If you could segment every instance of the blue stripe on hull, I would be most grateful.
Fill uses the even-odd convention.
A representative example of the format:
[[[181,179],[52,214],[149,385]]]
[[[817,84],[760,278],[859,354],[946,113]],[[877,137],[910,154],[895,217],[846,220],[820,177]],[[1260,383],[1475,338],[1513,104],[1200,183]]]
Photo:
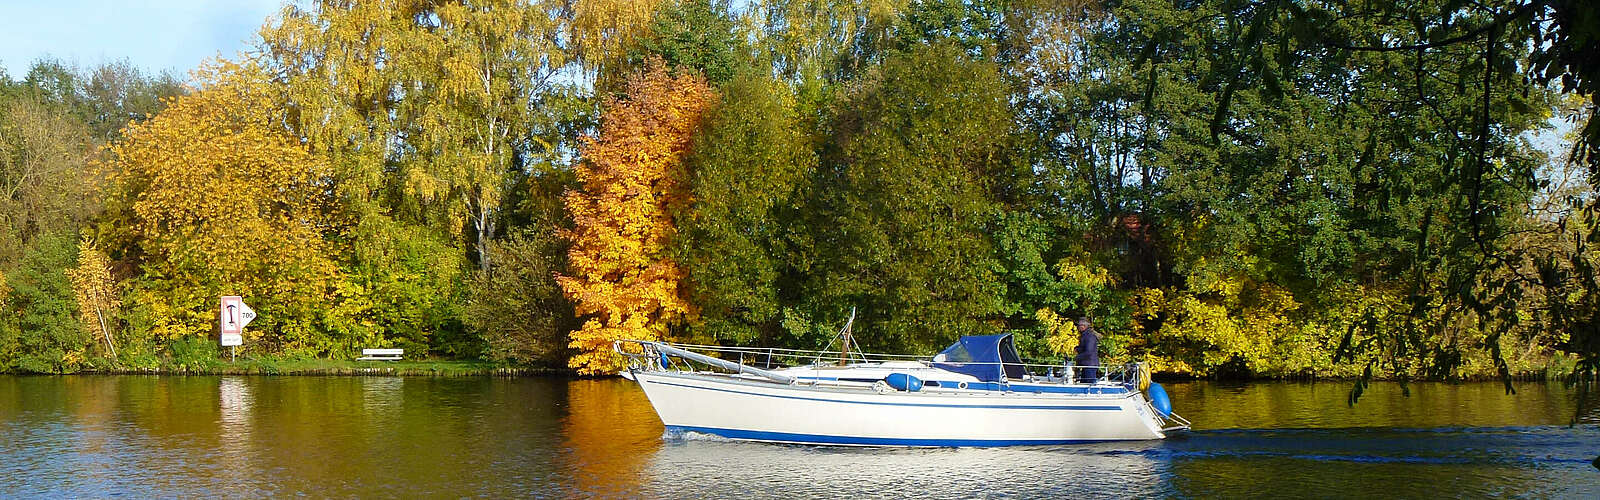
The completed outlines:
[[[1005,446],[1077,444],[1099,442],[1106,440],[1078,439],[993,440],[977,439],[930,439],[863,437],[802,434],[732,429],[669,425],[665,428],[670,432],[693,432],[718,436],[730,439],[803,444],[872,446],[945,447],[990,447]]]
[[[1031,392],[1042,393],[1083,394],[1102,394],[1111,395],[1128,393],[1128,389],[1120,387],[1034,385],[1024,384],[1005,384],[989,382],[969,382],[930,380],[924,380],[928,387],[935,387],[943,389],[951,389],[977,391],[1005,391],[1023,393]],[[845,381],[871,383],[880,379],[798,376],[798,380],[833,381]],[[962,383],[968,384],[965,388],[960,388]]]
[[[896,406],[978,409],[1044,410],[1097,411],[1119,411],[1123,409],[1119,406],[1094,406],[1082,405],[1074,406],[1052,405],[966,405],[923,403],[911,403],[859,401],[765,394],[761,393],[675,383],[652,380],[646,382],[657,384],[694,389],[733,393],[738,394],[786,399],[790,399],[839,403]]]

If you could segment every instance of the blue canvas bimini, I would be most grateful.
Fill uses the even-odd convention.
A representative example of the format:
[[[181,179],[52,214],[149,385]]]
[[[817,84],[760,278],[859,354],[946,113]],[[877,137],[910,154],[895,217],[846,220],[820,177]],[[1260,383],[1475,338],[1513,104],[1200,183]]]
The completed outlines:
[[[1025,370],[1017,353],[1011,333],[980,336],[964,336],[939,354],[943,356],[932,365],[941,369],[971,375],[985,382],[997,382],[1003,379],[1017,380],[1023,378]]]

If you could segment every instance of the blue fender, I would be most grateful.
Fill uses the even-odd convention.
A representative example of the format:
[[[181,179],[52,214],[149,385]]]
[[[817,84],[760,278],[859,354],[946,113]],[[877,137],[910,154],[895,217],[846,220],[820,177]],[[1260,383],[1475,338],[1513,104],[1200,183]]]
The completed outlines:
[[[921,390],[923,386],[923,381],[916,377],[903,373],[894,373],[887,376],[884,380],[891,387],[899,391],[910,392],[917,392]]]
[[[1162,386],[1158,383],[1152,382],[1146,391],[1152,405],[1163,417],[1169,417],[1172,413],[1172,406],[1168,395]]]

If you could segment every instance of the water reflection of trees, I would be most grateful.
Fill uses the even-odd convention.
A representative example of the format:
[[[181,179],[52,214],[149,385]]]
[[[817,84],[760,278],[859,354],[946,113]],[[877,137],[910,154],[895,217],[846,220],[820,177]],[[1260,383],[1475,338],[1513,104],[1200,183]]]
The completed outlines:
[[[1557,382],[1534,382],[1517,384],[1517,395],[1505,395],[1502,386],[1494,383],[1411,383],[1408,394],[1395,382],[1375,382],[1354,407],[1346,403],[1350,384],[1336,381],[1313,383],[1272,382],[1258,383],[1185,382],[1166,384],[1176,411],[1193,421],[1198,429],[1325,428],[1378,427],[1513,426],[1566,424],[1573,413],[1575,402],[1570,391]]]
[[[1565,427],[1574,413],[1600,418],[1595,400],[1581,404],[1561,383],[1520,385],[1516,396],[1505,396],[1497,384],[1416,385],[1407,399],[1394,386],[1376,385],[1354,410],[1343,405],[1346,384],[1167,384],[1179,410],[1209,428],[1167,441],[994,449],[866,449],[772,445],[662,436],[660,424],[637,385],[623,380],[270,377],[73,376],[0,378],[0,496],[102,497],[276,496],[351,497],[482,496],[495,497],[841,497],[1284,496],[1483,496],[1512,493],[1569,498],[1599,487],[1588,464],[1597,435],[1593,426]],[[1415,478],[1453,478],[1445,482],[1419,482]]]
[[[572,481],[571,490],[585,496],[618,497],[640,497],[645,480],[655,481],[653,469],[646,474],[645,465],[651,454],[660,447],[662,427],[647,399],[633,382],[615,379],[600,380],[574,380],[568,383],[568,410],[563,422],[565,457]]]

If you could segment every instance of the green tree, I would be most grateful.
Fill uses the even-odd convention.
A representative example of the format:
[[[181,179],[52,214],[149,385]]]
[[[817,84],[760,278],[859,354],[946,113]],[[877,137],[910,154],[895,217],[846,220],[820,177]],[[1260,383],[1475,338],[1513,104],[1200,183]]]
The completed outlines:
[[[94,67],[78,78],[85,107],[83,119],[95,141],[103,144],[114,140],[127,124],[147,119],[163,109],[166,100],[186,93],[180,78],[166,71],[156,75],[148,75],[133,66],[126,60],[119,60]]]
[[[770,344],[781,330],[782,307],[796,305],[804,277],[793,260],[800,255],[792,240],[800,223],[804,181],[815,173],[817,157],[795,111],[793,97],[785,85],[751,69],[740,73],[722,88],[722,99],[710,111],[687,160],[692,182],[692,205],[677,217],[678,239],[676,254],[688,274],[689,296],[702,312],[694,327],[714,338],[743,342],[759,339]]]
[[[78,322],[72,285],[64,271],[74,266],[76,250],[72,236],[62,233],[49,233],[35,240],[29,247],[15,269],[7,274],[5,286],[9,290],[0,309],[0,370],[36,373],[69,373],[87,367],[86,351],[93,338]]]
[[[656,11],[651,25],[650,36],[643,38],[629,56],[629,64],[636,67],[652,57],[659,57],[671,68],[687,67],[700,71],[712,85],[720,85],[732,78],[743,60],[748,57],[729,10],[727,0],[677,0],[663,3]]]
[[[45,58],[34,62],[25,78],[14,87],[14,92],[50,107],[62,116],[85,126],[96,143],[103,144],[115,138],[118,131],[131,121],[139,121],[149,117],[164,106],[161,100],[183,94],[182,82],[173,74],[145,75],[126,60],[109,62],[87,69],[68,65],[56,59]]]
[[[925,350],[936,348],[959,335],[997,331],[1004,287],[997,281],[993,243],[987,233],[1003,207],[996,194],[1006,189],[1007,149],[1013,134],[1013,121],[1007,106],[1006,87],[995,64],[968,56],[955,46],[941,44],[894,54],[872,70],[837,104],[830,143],[819,171],[810,241],[821,262],[809,291],[820,304],[813,310],[813,321],[841,321],[853,305],[863,312],[860,337],[864,345]]]
[[[474,274],[465,312],[469,326],[482,334],[487,344],[485,354],[491,359],[502,362],[564,366],[568,332],[578,327],[573,310],[555,279],[556,274],[565,268],[564,256],[565,244],[548,233],[530,231],[491,243],[489,252],[500,264],[491,270]]]

